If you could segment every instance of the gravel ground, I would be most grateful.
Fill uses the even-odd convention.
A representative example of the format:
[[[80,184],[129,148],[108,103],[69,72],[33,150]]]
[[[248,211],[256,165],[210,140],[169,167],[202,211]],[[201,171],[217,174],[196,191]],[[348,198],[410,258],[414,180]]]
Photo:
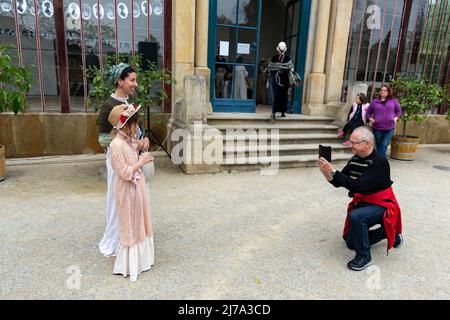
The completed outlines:
[[[317,168],[284,169],[274,176],[261,176],[258,171],[207,175],[186,175],[158,156],[156,176],[151,189],[152,214],[156,255],[153,269],[140,275],[137,282],[112,274],[114,258],[106,258],[99,253],[97,245],[104,232],[106,183],[102,177],[104,162],[96,159],[76,162],[28,164],[7,166],[7,179],[0,183],[0,233],[2,237],[0,271],[0,299],[450,299],[450,171],[437,170],[433,165],[450,166],[450,145],[421,146],[415,162],[391,161],[391,173],[394,190],[402,208],[405,243],[400,249],[392,249],[386,257],[386,240],[372,247],[373,266],[361,272],[348,271],[346,264],[355,254],[346,248],[341,236],[348,198],[344,189],[336,189],[325,181]]]

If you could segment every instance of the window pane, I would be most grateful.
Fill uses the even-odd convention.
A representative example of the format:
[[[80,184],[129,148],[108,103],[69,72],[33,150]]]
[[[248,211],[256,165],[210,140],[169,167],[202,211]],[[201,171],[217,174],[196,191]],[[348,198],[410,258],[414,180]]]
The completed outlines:
[[[220,24],[236,24],[237,4],[237,0],[217,0],[217,23]]]
[[[256,85],[256,82],[254,78],[254,67],[250,67],[241,65],[235,66],[220,63],[216,64],[215,81],[215,97],[219,99],[224,99],[243,100],[252,99],[253,95],[253,91]]]
[[[292,19],[294,6],[290,6],[289,8],[288,6],[287,13],[285,23],[285,33],[287,33],[282,36],[284,37],[289,37],[292,33],[292,27],[293,23]]]
[[[16,46],[16,40],[15,21],[13,13],[11,0],[9,1],[2,1],[0,4],[0,43],[4,44],[8,44]]]
[[[226,62],[234,62],[236,58],[236,31],[234,28],[224,27],[217,27],[216,32],[216,51],[217,49],[216,55],[220,55],[225,58]]]
[[[115,28],[114,5],[114,0],[102,0],[101,3],[104,12],[103,17],[101,20],[101,27],[102,47],[102,51],[104,56],[103,58],[105,62],[105,57],[116,54],[115,53],[116,44],[115,39]],[[102,13],[100,11],[100,17],[102,17]]]
[[[30,106],[31,111],[42,111],[41,98],[41,84],[39,78],[39,64],[36,38],[39,37],[41,49],[42,85],[45,102],[45,111],[60,111],[59,86],[57,78],[57,72],[55,40],[56,36],[55,31],[53,2],[49,1],[40,1],[40,5],[38,5],[38,12],[39,34],[36,33],[35,22],[35,18],[34,1],[22,1],[17,1],[18,16],[21,35],[21,42],[24,65],[29,66],[32,74],[33,84],[29,93],[28,101]]]
[[[134,1],[135,7],[134,19],[135,31],[135,37],[136,49],[139,53],[144,55],[144,59],[148,59],[153,62],[156,62],[159,67],[163,67],[163,61],[164,39],[163,32],[164,22],[163,1],[150,1],[149,5],[147,1],[138,2],[140,1]],[[139,46],[149,48],[139,51]],[[150,35],[148,31],[148,22],[150,22]],[[147,15],[147,11],[150,12],[150,16]],[[141,3],[138,7],[135,5]]]
[[[297,34],[299,30],[300,12],[300,3],[298,2],[294,4],[294,10],[293,27],[292,32],[293,34]]]
[[[216,57],[215,72],[215,98],[226,98],[231,95],[231,89],[228,95],[228,81],[231,80],[231,76],[232,66],[224,63],[225,61],[223,57],[218,56]]]
[[[292,62],[295,66],[295,59],[297,55],[297,42],[298,36],[294,36],[288,40],[287,47],[288,45],[288,51],[290,56],[292,60]]]
[[[238,20],[239,25],[250,26],[257,26],[258,10],[258,1],[252,0],[240,0],[239,16],[239,22]]]
[[[84,93],[82,65],[81,36],[81,10],[77,2],[65,0],[64,4],[66,36],[68,56],[69,80],[70,100],[71,112],[77,112],[84,111]]]
[[[145,62],[146,61],[155,62],[159,68],[162,68],[164,63],[163,59],[164,55],[164,15],[169,13],[164,12],[164,0],[140,1],[135,0],[134,19],[134,25],[136,52],[142,55]],[[152,94],[156,97],[158,91],[163,91],[163,84],[159,80],[152,83]],[[163,105],[151,106],[152,112],[161,112]],[[150,23],[150,30],[148,30],[148,23]],[[142,64],[145,69],[147,64]],[[139,3],[139,7],[135,5]]]
[[[240,29],[238,32],[237,56],[242,58],[242,63],[252,64],[256,64],[256,60],[257,48],[256,40],[257,35],[256,30]]]
[[[131,26],[131,17],[132,13],[131,4],[131,0],[124,0],[117,3],[117,19],[118,29],[117,31],[118,35],[119,49],[119,53],[127,55],[131,55],[132,49],[132,45],[131,37],[132,33]]]

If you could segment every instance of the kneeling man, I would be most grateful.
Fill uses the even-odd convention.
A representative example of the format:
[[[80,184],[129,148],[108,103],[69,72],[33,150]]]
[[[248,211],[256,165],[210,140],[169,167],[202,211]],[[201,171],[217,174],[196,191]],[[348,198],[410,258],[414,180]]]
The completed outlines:
[[[351,270],[361,271],[371,264],[370,246],[382,240],[387,238],[387,250],[400,247],[403,242],[402,231],[401,211],[391,186],[389,161],[374,148],[374,135],[368,127],[359,127],[353,131],[349,141],[354,156],[349,161],[342,171],[338,171],[324,158],[320,157],[317,163],[324,177],[335,187],[344,187],[349,190],[349,195],[352,199],[348,206],[343,236],[348,248],[356,252],[355,258],[346,264]],[[369,231],[369,228],[378,224],[382,226],[377,229]]]

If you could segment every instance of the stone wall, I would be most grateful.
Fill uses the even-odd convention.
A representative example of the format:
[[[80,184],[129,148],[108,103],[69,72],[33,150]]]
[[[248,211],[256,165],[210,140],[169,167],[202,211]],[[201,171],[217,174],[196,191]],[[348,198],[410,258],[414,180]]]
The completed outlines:
[[[411,121],[407,123],[406,134],[409,135],[416,136],[420,138],[420,144],[433,144],[450,143],[450,121],[446,119],[446,115],[428,115],[427,119],[420,123],[415,122]],[[398,126],[395,132],[396,135],[401,135],[403,128],[403,123],[400,121]]]
[[[79,113],[64,114],[58,113],[27,113],[18,115],[10,114],[0,114],[0,144],[5,145],[7,158],[35,157],[42,156],[80,154],[102,153],[103,149],[98,142],[98,125],[96,124],[97,114]],[[150,126],[162,143],[167,135],[167,124],[170,114],[157,114],[152,116],[152,120]]]

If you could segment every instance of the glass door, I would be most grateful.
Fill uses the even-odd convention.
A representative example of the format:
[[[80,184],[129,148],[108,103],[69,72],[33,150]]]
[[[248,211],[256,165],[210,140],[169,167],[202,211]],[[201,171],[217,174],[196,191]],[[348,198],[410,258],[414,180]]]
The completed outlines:
[[[285,18],[285,27],[284,38],[288,48],[290,56],[297,72],[303,80],[304,79],[307,44],[309,25],[309,18],[310,14],[311,0],[288,0]],[[295,87],[293,92],[291,92],[290,98],[288,104],[288,112],[295,113],[301,113],[301,106],[303,91],[303,85],[299,87]]]
[[[299,34],[299,28],[300,12],[301,0],[292,0],[288,2],[286,11],[285,24],[284,36],[289,52],[289,54],[292,59],[292,63],[296,66],[297,54],[297,49]],[[301,102],[295,100],[295,91],[299,91],[296,87],[294,92],[291,92],[288,103],[288,113],[294,113],[294,106]]]
[[[211,70],[211,98],[214,112],[255,112],[255,104],[258,54],[259,50],[259,38],[261,7],[262,0],[210,0],[210,17],[208,65]]]

